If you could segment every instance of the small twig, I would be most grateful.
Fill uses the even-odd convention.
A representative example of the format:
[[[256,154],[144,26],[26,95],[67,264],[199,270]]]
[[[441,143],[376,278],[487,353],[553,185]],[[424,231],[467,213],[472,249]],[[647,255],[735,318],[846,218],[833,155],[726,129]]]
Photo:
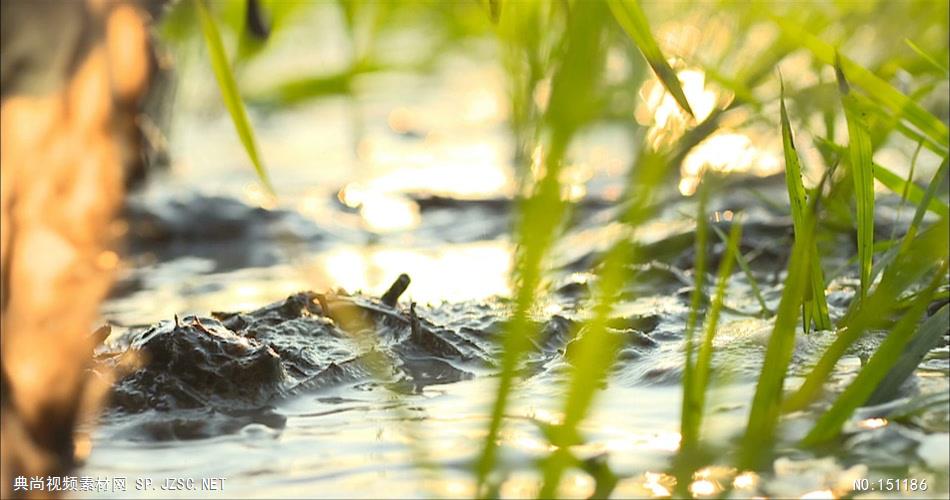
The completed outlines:
[[[397,278],[388,290],[381,296],[381,301],[389,307],[395,307],[396,304],[399,298],[404,292],[410,284],[410,279],[408,275],[402,272]]]

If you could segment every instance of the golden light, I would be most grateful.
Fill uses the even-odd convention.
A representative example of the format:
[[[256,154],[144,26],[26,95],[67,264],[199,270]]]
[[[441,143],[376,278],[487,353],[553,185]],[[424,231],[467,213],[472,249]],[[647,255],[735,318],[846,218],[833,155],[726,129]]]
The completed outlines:
[[[367,228],[373,231],[382,232],[392,232],[408,230],[417,226],[421,220],[418,205],[413,201],[400,196],[381,194],[374,194],[363,199],[360,209],[360,214],[364,221]]]
[[[543,409],[535,409],[528,417],[553,425],[559,425],[563,423],[564,415],[560,412],[554,412]]]
[[[666,497],[671,496],[671,490],[675,482],[675,478],[667,474],[661,473],[646,472],[644,475],[644,481],[642,486],[655,497]]]
[[[514,447],[525,451],[537,453],[547,453],[555,450],[558,448],[544,440],[528,436],[521,436],[507,441],[507,443]]]
[[[392,282],[394,269],[411,275],[412,283],[407,295],[420,302],[479,300],[510,293],[509,276],[511,265],[511,250],[508,242],[490,241],[446,246],[436,250],[428,249],[369,247],[341,247],[321,254],[317,259],[317,273],[327,278],[321,286],[339,287],[351,292],[359,290],[371,294],[381,294]]]
[[[444,482],[443,483],[444,489],[447,495],[447,496],[458,497],[468,497],[476,495],[474,484],[457,480],[449,480]]]
[[[243,193],[244,200],[249,204],[270,210],[276,208],[276,202],[273,196],[269,193],[257,182],[252,182],[244,186]]]
[[[770,151],[755,145],[748,135],[736,132],[719,132],[711,136],[698,145],[684,158],[681,168],[680,192],[685,196],[693,195],[705,171],[729,173],[741,172],[761,177],[771,175],[782,171],[784,167],[777,155]]]
[[[699,479],[691,483],[689,489],[693,496],[711,496],[716,494],[721,490],[716,483],[707,479]]]
[[[696,69],[685,69],[677,73],[684,93],[695,116],[691,116],[683,110],[658,79],[654,77],[643,84],[639,92],[641,100],[635,112],[635,117],[639,123],[650,127],[647,133],[647,142],[655,149],[660,149],[671,144],[681,137],[688,128],[707,118],[725,97],[715,90],[706,88],[705,73]]]
[[[463,114],[463,120],[472,123],[490,123],[499,121],[504,119],[506,106],[502,103],[502,95],[489,89],[480,88],[470,92]]]
[[[503,498],[533,498],[537,497],[540,483],[538,476],[535,474],[524,472],[515,472],[510,474],[507,478],[501,485],[499,491],[499,496]]]
[[[733,486],[737,489],[752,489],[758,484],[759,478],[757,474],[750,471],[746,471],[736,476],[733,481]]]
[[[578,498],[589,498],[595,492],[595,482],[589,475],[580,473],[575,473],[561,482],[561,492],[565,497]]]
[[[887,418],[869,418],[859,421],[857,424],[858,427],[863,429],[870,430],[876,429],[884,427],[889,424]]]
[[[513,194],[514,182],[509,171],[505,167],[507,161],[498,149],[487,143],[467,144],[446,144],[435,141],[423,151],[387,143],[378,148],[373,148],[367,155],[366,161],[386,173],[362,184],[361,189],[366,192],[389,193],[422,193],[464,198],[470,198]]]
[[[653,449],[671,452],[679,450],[681,439],[681,435],[676,432],[662,432],[652,435],[651,439],[648,442],[651,448]]]

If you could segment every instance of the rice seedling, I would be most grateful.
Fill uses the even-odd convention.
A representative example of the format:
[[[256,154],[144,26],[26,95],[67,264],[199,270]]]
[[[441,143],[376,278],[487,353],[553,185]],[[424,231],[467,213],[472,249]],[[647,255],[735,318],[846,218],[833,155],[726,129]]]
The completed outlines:
[[[205,0],[194,0],[194,5],[208,52],[209,59],[217,81],[222,98],[231,118],[241,142],[261,182],[269,193],[275,193],[268,174],[260,155],[255,137],[254,131],[251,125],[215,21],[209,10]]]
[[[694,362],[692,332],[687,331],[685,342],[685,354],[681,418],[681,442],[679,454],[681,471],[679,484],[684,488],[688,484],[686,480],[695,468],[697,457],[700,451],[701,428],[704,417],[706,397],[712,372],[713,342],[715,338],[726,291],[726,286],[738,253],[738,244],[741,239],[742,226],[738,215],[733,220],[729,235],[725,242],[725,252],[722,257],[717,275],[715,292],[706,315],[703,338]],[[699,300],[691,305],[690,318],[698,315]],[[701,244],[697,238],[697,257],[706,251],[705,244]],[[705,219],[705,213],[701,210],[699,219]],[[694,291],[694,297],[701,294]],[[683,488],[680,493],[687,492]]]
[[[694,401],[692,406],[701,419],[705,404],[705,396],[712,370],[713,343],[716,333],[726,291],[726,285],[731,274],[735,256],[735,252],[741,239],[742,225],[738,217],[733,222],[726,247],[726,251],[721,260],[717,278],[715,293],[706,318],[704,337],[698,353],[695,367],[696,375],[696,382],[689,395]],[[694,429],[697,440],[699,435],[698,428]]]
[[[899,295],[933,267],[934,263],[944,259],[947,253],[947,219],[944,218],[908,242],[892,263],[884,271],[880,282],[872,293],[864,300],[860,301],[846,323],[847,328],[842,330],[832,344],[824,353],[798,390],[787,398],[785,405],[787,411],[802,409],[812,402],[821,393],[821,388],[837,362],[849,347],[869,328],[882,322],[894,309]]]
[[[906,191],[906,199],[917,205],[922,203],[926,191],[915,183],[906,181],[889,168],[876,162],[872,162],[872,168],[875,179],[893,192],[903,195]],[[927,210],[939,216],[945,216],[950,214],[950,205],[946,202],[933,196],[924,205]],[[818,145],[823,148],[831,150],[837,154],[847,154],[847,148],[818,137]]]
[[[851,170],[857,207],[856,212],[858,251],[861,286],[861,298],[866,297],[870,282],[873,254],[874,232],[874,200],[871,138],[861,117],[861,112],[856,100],[851,94],[850,88],[841,66],[840,56],[836,55],[835,69],[849,133],[849,147]]]
[[[684,333],[684,354],[685,358],[683,372],[683,396],[681,402],[681,419],[680,424],[681,446],[684,450],[691,449],[697,444],[700,414],[697,410],[695,401],[692,396],[696,382],[696,374],[694,356],[694,335],[700,308],[705,291],[707,234],[709,226],[706,215],[706,209],[708,197],[708,185],[704,183],[700,187],[698,192],[699,200],[696,221],[697,227],[695,240],[694,281],[690,302],[690,309]]]
[[[746,258],[736,244],[730,241],[729,237],[720,229],[716,226],[712,226],[713,231],[716,233],[722,243],[729,246],[737,246],[731,250],[735,256],[736,262],[746,277],[752,292],[760,307],[760,315],[765,316],[772,313],[763,296],[757,279],[751,269]]]
[[[901,196],[900,205],[898,206],[897,217],[899,220],[907,201],[910,186],[914,184],[914,177],[920,153],[923,147],[923,142],[918,142],[918,144],[911,159],[909,172],[908,172],[904,187],[901,191]],[[895,225],[890,236],[890,240],[896,240],[897,226]]]
[[[837,53],[834,47],[808,32],[804,26],[788,19],[773,15],[772,19],[788,38],[808,50],[820,62],[831,65],[837,64],[842,74],[846,74],[849,82],[862,88],[876,104],[888,110],[896,116],[906,121],[931,140],[926,143],[932,146],[936,152],[946,154],[950,140],[950,135],[946,124],[888,83],[850,59]]]
[[[807,291],[811,250],[815,226],[815,217],[810,215],[805,218],[801,233],[796,236],[788,266],[787,277],[776,314],[774,327],[770,336],[752,404],[741,447],[739,466],[743,469],[755,469],[760,466],[772,443],[781,412],[785,374],[793,353],[796,322],[799,308]]]
[[[569,373],[562,411],[564,416],[561,423],[551,429],[551,442],[559,448],[549,457],[544,466],[544,479],[539,496],[543,498],[556,497],[560,479],[564,470],[571,462],[568,450],[570,445],[583,442],[577,429],[589,411],[601,381],[607,376],[622,342],[621,337],[608,331],[607,327],[610,314],[617,297],[628,278],[629,262],[636,262],[636,245],[628,239],[623,239],[612,247],[605,257],[599,277],[598,287],[593,298],[593,316],[585,322],[584,333],[578,340],[576,353]],[[664,155],[652,152],[647,152],[639,158],[636,168],[631,172],[628,195],[631,203],[623,216],[623,222],[631,227],[636,227],[648,218],[653,204],[652,194],[666,172],[666,159]]]
[[[939,187],[943,185],[948,173],[948,160],[946,157],[935,173],[933,178],[918,205],[913,218],[906,232],[897,244],[893,244],[875,266],[872,270],[871,279],[876,279],[883,269],[891,263],[899,253],[906,251],[907,247],[920,230],[920,226],[931,202],[936,199],[936,192]]]
[[[796,238],[805,229],[806,209],[806,197],[803,183],[799,157],[795,148],[784,97],[784,83],[781,84],[782,92],[780,106],[780,112],[782,128],[783,148],[786,168],[785,174]],[[817,329],[829,329],[831,325],[825,293],[825,284],[816,242],[812,241],[809,251],[810,269],[807,292],[802,304],[803,316],[803,328],[807,334],[813,320]]]
[[[910,48],[925,61],[929,64],[937,71],[941,73],[945,76],[950,76],[950,69],[947,65],[940,62],[921,48],[919,46],[909,39],[904,39],[905,44]]]

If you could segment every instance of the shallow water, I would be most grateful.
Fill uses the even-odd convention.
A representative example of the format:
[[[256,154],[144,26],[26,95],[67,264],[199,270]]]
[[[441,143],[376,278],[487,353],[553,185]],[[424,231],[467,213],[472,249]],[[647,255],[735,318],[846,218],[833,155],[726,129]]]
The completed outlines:
[[[344,289],[378,297],[401,272],[413,277],[402,303],[419,302],[422,316],[466,327],[465,312],[490,303],[504,316],[504,296],[510,293],[511,244],[512,148],[505,121],[503,73],[490,62],[448,54],[432,75],[384,75],[368,78],[357,97],[331,98],[253,118],[280,197],[276,204],[263,197],[225,116],[200,107],[214,89],[183,81],[170,139],[173,165],[132,202],[127,256],[114,294],[103,307],[103,318],[116,326],[111,341],[118,341],[128,327],[171,319],[175,315],[251,310],[301,290]],[[485,433],[496,380],[488,368],[471,380],[425,387],[419,394],[398,394],[368,379],[308,392],[277,403],[274,410],[287,418],[282,429],[253,422],[232,433],[195,440],[152,440],[139,430],[150,414],[107,418],[92,433],[91,452],[79,475],[126,477],[129,491],[88,496],[215,497],[221,492],[162,489],[165,478],[224,479],[225,497],[378,497],[471,496],[470,464]],[[678,448],[683,327],[688,309],[690,254],[693,202],[676,194],[638,238],[667,265],[654,265],[615,308],[616,318],[653,317],[654,349],[626,349],[583,432],[588,441],[576,451],[583,458],[604,454],[611,469],[622,477],[614,496],[665,496],[673,487],[665,472]],[[928,496],[948,492],[948,399],[947,346],[940,346],[918,372],[907,398],[885,408],[861,410],[837,448],[813,453],[790,446],[809,429],[814,413],[793,414],[782,429],[782,444],[773,470],[736,480],[734,496],[848,494],[856,478],[928,478]],[[597,254],[619,235],[610,221],[631,151],[627,129],[600,126],[581,137],[575,153],[575,188],[581,216],[553,253],[552,290],[536,314],[542,320],[556,314],[571,319],[584,319],[583,298]],[[771,322],[760,318],[746,278],[740,272],[732,277],[716,350],[717,384],[708,401],[711,414],[703,434],[713,445],[728,447],[742,431]],[[502,434],[502,496],[532,496],[539,486],[534,462],[550,451],[537,423],[558,420],[564,361],[560,345],[550,350],[522,382]],[[754,267],[770,308],[778,302],[791,221],[742,194],[712,201],[717,221],[728,210],[745,209]],[[840,315],[855,291],[855,281],[847,271],[829,286],[833,315]],[[799,376],[830,338],[818,334],[800,339],[794,362]],[[589,497],[595,485],[587,475],[575,471],[565,477],[560,493],[572,497]],[[861,366],[859,349],[839,362],[834,386],[841,389]],[[719,493],[723,487],[721,470],[709,469],[696,480],[696,492]],[[743,181],[763,193],[784,193],[782,178]],[[894,415],[936,394],[923,411],[895,419]],[[421,455],[436,465],[429,471],[413,466]],[[136,490],[136,479],[152,484]]]

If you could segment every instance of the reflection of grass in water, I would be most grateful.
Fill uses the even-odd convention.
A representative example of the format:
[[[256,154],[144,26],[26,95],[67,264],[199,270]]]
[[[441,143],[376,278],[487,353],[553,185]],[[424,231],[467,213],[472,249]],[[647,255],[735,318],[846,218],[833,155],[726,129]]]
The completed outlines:
[[[835,438],[848,418],[880,384],[900,384],[888,377],[907,376],[911,358],[900,354],[917,339],[917,323],[937,289],[947,281],[948,207],[936,194],[946,180],[948,141],[947,125],[918,102],[929,90],[946,83],[946,15],[920,18],[908,4],[882,4],[876,7],[882,19],[873,29],[889,34],[897,18],[919,28],[933,28],[944,37],[937,44],[909,40],[910,54],[894,47],[867,70],[815,34],[827,29],[842,34],[841,42],[866,27],[868,16],[850,10],[849,4],[806,12],[781,12],[769,5],[738,5],[728,11],[747,32],[755,23],[766,23],[779,35],[754,57],[731,61],[729,51],[757,41],[741,32],[716,62],[699,61],[709,78],[735,95],[732,100],[698,123],[691,120],[685,133],[666,150],[656,152],[641,140],[624,200],[628,205],[621,222],[633,227],[652,218],[650,201],[689,151],[722,127],[731,112],[741,110],[765,122],[776,92],[762,89],[777,83],[782,87],[775,133],[782,138],[788,190],[795,235],[781,297],[736,464],[742,469],[766,468],[783,411],[804,409],[819,397],[839,358],[870,328],[885,326],[890,334],[855,380],[833,403],[801,444],[806,447]],[[690,104],[642,9],[635,0],[609,0],[606,5],[590,2],[548,4],[490,1],[473,10],[456,6],[429,7],[450,28],[449,42],[494,30],[503,46],[502,61],[509,77],[512,126],[519,163],[526,163],[531,151],[542,152],[532,171],[521,164],[522,200],[517,234],[514,310],[502,340],[501,372],[489,426],[474,472],[480,495],[497,495],[496,456],[508,400],[516,393],[518,364],[536,334],[531,317],[544,284],[546,255],[557,238],[570,207],[563,197],[560,174],[576,131],[612,112],[603,61],[606,53],[623,55],[631,68],[640,63],[626,36],[632,40],[681,109],[691,114]],[[561,422],[543,429],[554,450],[538,467],[543,476],[540,496],[556,496],[564,471],[574,466],[594,476],[597,494],[608,495],[617,478],[605,465],[596,467],[574,455],[571,447],[584,441],[578,429],[591,410],[600,382],[607,377],[620,343],[606,328],[613,306],[629,279],[629,265],[636,260],[636,242],[624,238],[605,253],[591,307],[592,311],[567,377]],[[680,458],[690,468],[679,476],[682,482],[705,463],[700,435],[706,390],[712,377],[713,338],[734,258],[746,274],[764,314],[770,313],[739,247],[740,224],[734,220],[728,237],[714,226],[727,251],[721,261],[714,298],[706,311],[700,311],[708,231],[703,200],[698,220],[694,293],[687,325]],[[823,75],[790,94],[797,124],[824,123],[825,134],[808,133],[819,150],[825,174],[817,188],[806,189],[783,84],[771,77],[777,64],[797,49],[806,49],[817,72],[834,67],[842,91],[837,100]],[[827,309],[819,240],[837,227],[855,227],[860,290],[845,317],[833,326]],[[920,145],[945,160],[926,190],[872,160],[873,153],[893,137]],[[888,251],[874,261],[874,179],[918,208],[901,241],[877,242]],[[799,389],[786,397],[783,383],[794,348],[799,317],[806,332],[813,322],[820,335],[838,334]],[[289,103],[337,92],[353,93],[351,83],[359,74],[383,68],[369,52],[359,52],[343,77],[331,75],[277,85],[294,91],[275,94]],[[264,171],[245,137],[252,137],[233,81],[221,70],[223,53],[212,49],[212,61],[239,133],[262,179]],[[909,68],[923,91],[907,96],[887,82],[895,67]],[[341,7],[352,38],[361,15],[357,2],[342,2]],[[847,147],[835,144],[835,120],[844,117],[849,139]],[[623,80],[617,95],[634,99],[638,75]],[[695,362],[693,333],[702,313],[706,326]],[[397,7],[373,16],[370,29],[383,29]],[[924,214],[929,210],[941,218],[924,228]],[[855,197],[856,225],[850,222],[850,197]],[[831,175],[841,157],[849,167]],[[689,494],[688,484],[679,484],[679,492]],[[207,36],[209,17],[201,15]],[[937,270],[922,288],[920,281]],[[894,314],[904,314],[892,325]]]

